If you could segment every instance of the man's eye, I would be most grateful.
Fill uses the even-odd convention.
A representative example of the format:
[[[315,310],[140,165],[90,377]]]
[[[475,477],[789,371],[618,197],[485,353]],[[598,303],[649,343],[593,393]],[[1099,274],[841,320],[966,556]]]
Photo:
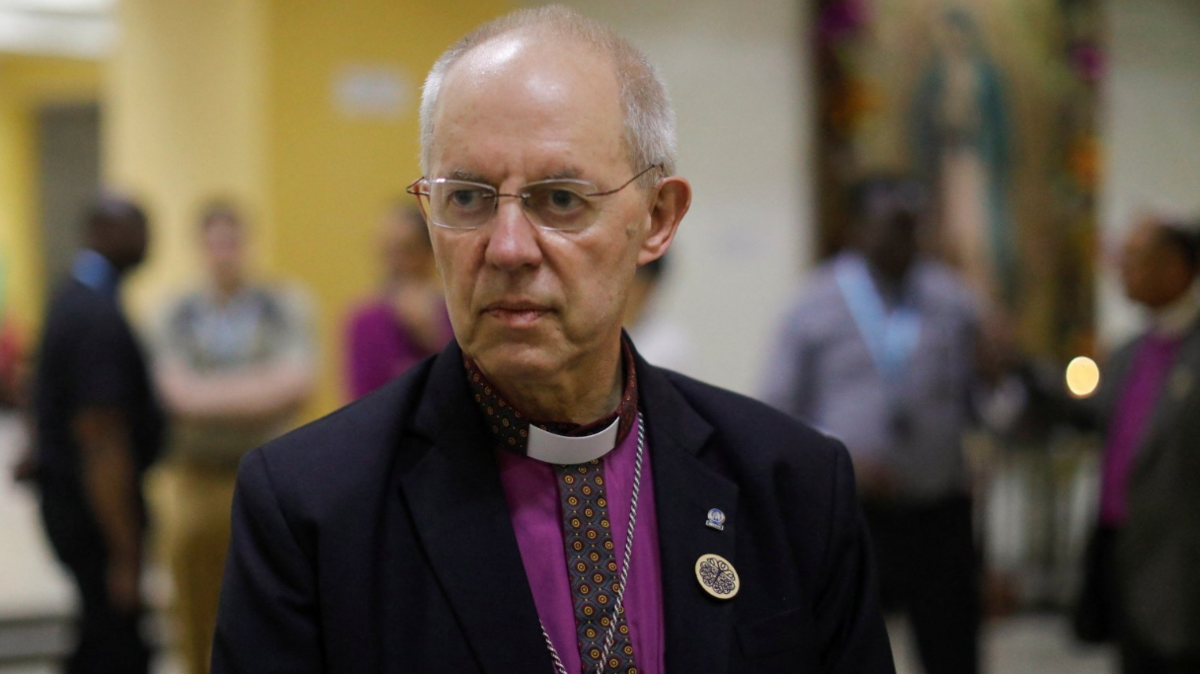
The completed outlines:
[[[568,210],[579,205],[582,200],[579,196],[574,193],[567,190],[556,190],[551,193],[550,200],[551,204],[556,208],[563,210]]]
[[[456,189],[449,192],[447,199],[448,203],[453,206],[460,209],[473,209],[481,207],[486,202],[486,195],[483,190],[475,189]]]
[[[586,199],[581,195],[569,189],[553,187],[549,187],[538,191],[531,195],[532,206],[537,209],[542,209],[559,214],[571,213],[578,210],[587,205]]]

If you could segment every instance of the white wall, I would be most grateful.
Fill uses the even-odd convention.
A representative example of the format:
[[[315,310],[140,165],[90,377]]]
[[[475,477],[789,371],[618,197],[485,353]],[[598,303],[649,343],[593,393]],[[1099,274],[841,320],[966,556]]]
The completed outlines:
[[[695,198],[672,252],[671,271],[655,308],[689,332],[694,345],[692,375],[745,393],[756,390],[764,365],[764,351],[770,342],[785,300],[810,256],[813,203],[810,160],[812,99],[808,50],[802,44],[807,33],[803,3],[790,0],[693,0],[684,4],[659,0],[609,0],[602,3],[569,0],[565,3],[608,24],[643,48],[664,73],[679,119],[680,174],[693,183]]]
[[[1106,6],[1110,41],[1110,70],[1106,84],[1104,132],[1107,162],[1100,209],[1101,228],[1111,247],[1118,242],[1139,209],[1156,209],[1200,215],[1200,4],[1193,0],[1109,0]],[[1127,335],[1141,324],[1137,312],[1124,300],[1110,269],[1102,275],[1100,295],[1101,336],[1111,343]]]

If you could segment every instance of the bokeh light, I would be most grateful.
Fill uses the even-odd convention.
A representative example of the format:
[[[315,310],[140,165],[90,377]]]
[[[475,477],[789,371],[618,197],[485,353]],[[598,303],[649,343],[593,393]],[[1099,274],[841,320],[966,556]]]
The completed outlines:
[[[1100,384],[1100,370],[1094,359],[1083,356],[1072,359],[1066,369],[1065,377],[1067,386],[1071,394],[1079,398],[1087,398],[1094,394]]]

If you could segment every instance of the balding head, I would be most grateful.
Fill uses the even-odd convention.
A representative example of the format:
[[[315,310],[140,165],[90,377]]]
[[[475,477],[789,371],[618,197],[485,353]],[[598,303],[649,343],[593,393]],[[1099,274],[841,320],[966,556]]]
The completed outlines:
[[[661,75],[638,49],[606,26],[561,6],[548,6],[517,11],[482,25],[443,53],[429,73],[424,86],[420,110],[421,124],[422,168],[427,176],[431,170],[431,150],[437,141],[437,116],[447,79],[461,62],[468,62],[478,69],[477,74],[486,76],[519,55],[538,56],[550,63],[558,61],[565,52],[587,50],[600,57],[613,83],[622,141],[630,167],[636,170],[655,164],[661,165],[666,175],[674,174],[676,156],[675,119]],[[653,185],[654,175],[643,179],[643,186]]]

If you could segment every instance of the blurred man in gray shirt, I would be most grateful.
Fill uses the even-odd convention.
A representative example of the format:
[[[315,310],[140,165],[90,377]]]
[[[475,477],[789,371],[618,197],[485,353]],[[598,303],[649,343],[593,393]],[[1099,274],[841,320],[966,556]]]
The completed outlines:
[[[864,510],[878,551],[884,607],[906,611],[913,625],[920,657],[928,674],[972,674],[978,670],[979,589],[961,437],[971,420],[970,393],[976,379],[977,302],[964,280],[949,268],[922,257],[918,251],[924,198],[918,185],[900,178],[879,177],[866,180],[853,191],[852,247],[817,269],[787,316],[769,368],[765,400],[843,440],[853,456]]]

